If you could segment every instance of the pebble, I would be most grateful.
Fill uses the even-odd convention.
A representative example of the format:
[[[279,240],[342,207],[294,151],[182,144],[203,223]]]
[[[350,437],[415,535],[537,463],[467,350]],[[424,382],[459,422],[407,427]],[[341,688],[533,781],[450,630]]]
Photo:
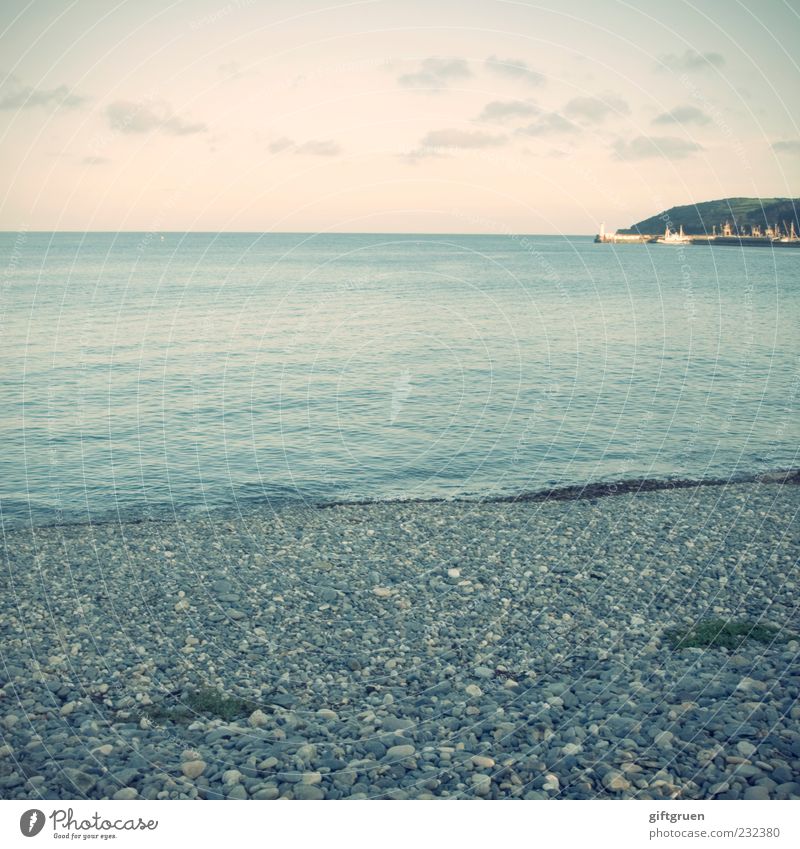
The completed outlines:
[[[491,778],[489,775],[479,774],[473,774],[470,779],[475,793],[480,796],[488,796],[491,791]]]
[[[202,775],[206,768],[206,763],[201,760],[190,760],[184,762],[181,767],[181,771],[186,778],[193,780]]]
[[[747,800],[766,800],[770,799],[770,794],[768,788],[760,785],[749,787],[745,790],[743,798]]]
[[[0,797],[7,799],[327,798],[546,799],[796,799],[800,794],[800,683],[795,662],[797,637],[765,644],[750,639],[734,650],[672,647],[668,634],[707,618],[769,618],[782,635],[794,636],[799,543],[794,532],[800,486],[731,485],[579,500],[466,504],[455,502],[282,507],[279,511],[253,506],[231,518],[204,513],[176,521],[37,528],[35,544],[30,530],[6,530],[3,569],[15,579],[14,603],[0,593],[0,630],[7,673],[1,687]]]
[[[293,789],[294,798],[298,800],[322,800],[325,796],[324,792],[319,786],[306,784],[297,784]]]
[[[324,708],[317,711],[317,715],[322,719],[332,721],[338,721],[338,715],[334,710]]]
[[[252,712],[248,718],[249,725],[255,728],[267,727],[270,723],[270,717],[260,709],[257,709]]]
[[[252,798],[258,800],[273,800],[278,798],[279,794],[279,789],[277,785],[264,785],[252,793]]]
[[[386,752],[385,759],[392,760],[414,757],[416,750],[412,744],[400,744],[390,747]]]
[[[630,783],[620,772],[612,770],[603,775],[603,786],[607,789],[616,792],[620,792],[628,790],[630,787]]]
[[[126,787],[118,790],[113,794],[112,798],[115,800],[132,800],[138,798],[139,794],[135,788]]]
[[[743,741],[738,742],[736,747],[738,752],[745,758],[750,758],[756,753],[757,747],[748,741],[743,740]]]

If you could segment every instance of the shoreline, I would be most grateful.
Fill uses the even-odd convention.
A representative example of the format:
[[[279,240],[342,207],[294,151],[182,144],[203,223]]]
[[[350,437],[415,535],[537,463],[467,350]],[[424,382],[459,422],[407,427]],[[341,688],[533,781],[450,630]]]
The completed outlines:
[[[613,481],[592,481],[581,484],[565,485],[526,491],[511,495],[436,497],[418,497],[412,498],[312,501],[299,498],[278,500],[274,506],[269,498],[255,501],[234,502],[235,506],[215,506],[202,512],[174,511],[171,516],[106,518],[72,522],[18,523],[13,520],[6,527],[7,532],[68,527],[116,526],[155,523],[187,522],[193,519],[229,519],[268,509],[279,511],[295,509],[320,510],[342,507],[415,504],[420,505],[456,504],[479,505],[560,501],[587,500],[631,494],[744,484],[775,483],[800,486],[800,467],[787,467],[756,473],[745,473],[728,477],[688,478],[665,478],[647,477],[620,479]]]
[[[548,498],[483,502],[389,502],[280,510],[264,507],[233,516],[206,514],[166,521],[18,528],[5,533],[0,628],[7,679],[0,691],[0,798],[362,799],[366,798],[499,799],[722,799],[800,798],[800,676],[797,670],[798,475],[795,469],[774,480],[630,490],[608,497]],[[674,639],[715,621],[737,625],[742,641],[693,648]]]

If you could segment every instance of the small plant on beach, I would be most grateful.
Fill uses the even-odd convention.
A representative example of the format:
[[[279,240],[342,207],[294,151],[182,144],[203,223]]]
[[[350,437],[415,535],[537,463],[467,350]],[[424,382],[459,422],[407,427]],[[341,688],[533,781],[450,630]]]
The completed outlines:
[[[787,641],[789,636],[780,632],[778,628],[772,625],[757,623],[751,620],[733,620],[711,619],[697,622],[692,627],[669,629],[664,635],[673,649],[686,648],[717,648],[736,649],[749,638],[763,643],[770,643],[776,640]]]
[[[237,697],[229,696],[213,688],[203,688],[198,690],[189,692],[182,701],[183,705],[198,714],[218,717],[228,722],[247,715],[255,709],[256,705],[246,700]]]

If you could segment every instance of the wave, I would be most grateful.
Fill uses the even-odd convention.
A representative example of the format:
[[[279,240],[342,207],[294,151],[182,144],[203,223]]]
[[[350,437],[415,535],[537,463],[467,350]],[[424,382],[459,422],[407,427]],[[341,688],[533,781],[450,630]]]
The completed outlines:
[[[88,518],[85,512],[68,514],[58,511],[58,521],[53,521],[54,509],[17,502],[10,512],[8,501],[0,505],[0,524],[6,529],[25,527],[49,528],[114,524],[129,525],[151,522],[161,523],[198,516],[220,518],[261,510],[265,508],[282,509],[301,506],[308,509],[386,505],[441,504],[467,504],[471,505],[586,500],[625,495],[705,487],[719,487],[734,484],[773,484],[800,485],[800,468],[792,467],[754,473],[738,473],[723,477],[687,478],[631,478],[608,481],[592,481],[581,484],[550,487],[505,495],[457,495],[445,497],[414,497],[312,500],[289,488],[256,497],[242,498],[227,503],[181,504],[169,503],[148,505],[147,510],[137,510],[134,504]]]

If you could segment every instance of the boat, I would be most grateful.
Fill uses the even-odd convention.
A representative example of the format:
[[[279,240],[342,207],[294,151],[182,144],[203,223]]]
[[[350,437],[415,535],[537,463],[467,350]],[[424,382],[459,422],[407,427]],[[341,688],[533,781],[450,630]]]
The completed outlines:
[[[665,229],[664,237],[660,237],[655,241],[659,244],[681,245],[686,244],[691,244],[692,240],[690,236],[685,235],[683,229],[682,225],[677,233],[670,230],[669,225]]]

